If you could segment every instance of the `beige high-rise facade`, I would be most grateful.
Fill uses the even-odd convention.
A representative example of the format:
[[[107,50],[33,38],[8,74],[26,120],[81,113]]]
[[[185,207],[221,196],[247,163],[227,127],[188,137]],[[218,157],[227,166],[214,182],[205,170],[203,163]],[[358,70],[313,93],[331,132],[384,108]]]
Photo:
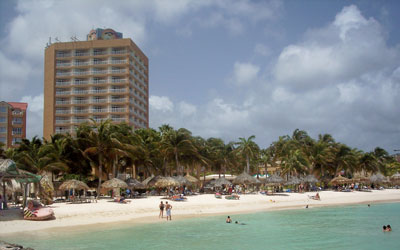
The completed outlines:
[[[56,133],[73,133],[78,125],[93,119],[98,122],[103,120],[110,119],[114,122],[119,123],[124,122],[135,128],[147,128],[149,123],[149,101],[148,58],[130,38],[122,38],[122,34],[110,29],[97,29],[91,31],[87,37],[87,41],[57,42],[48,46],[45,51],[44,84],[44,121],[43,136],[48,139],[52,135]]]

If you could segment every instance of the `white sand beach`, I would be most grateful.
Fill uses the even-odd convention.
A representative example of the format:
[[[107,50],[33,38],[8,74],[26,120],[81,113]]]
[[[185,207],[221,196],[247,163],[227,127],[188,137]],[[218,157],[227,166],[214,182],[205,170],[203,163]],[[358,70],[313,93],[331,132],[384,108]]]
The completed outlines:
[[[375,190],[371,192],[340,192],[326,191],[320,192],[321,199],[320,201],[309,199],[309,196],[315,195],[315,192],[303,193],[292,193],[269,196],[258,194],[253,194],[241,195],[239,200],[216,199],[212,194],[189,196],[185,202],[168,201],[173,205],[172,214],[172,220],[209,215],[226,215],[284,209],[297,209],[304,208],[307,204],[311,210],[314,207],[366,203],[371,204],[383,202],[400,202],[400,190],[389,189],[387,190]],[[23,220],[22,213],[19,209],[0,210],[0,236],[5,236],[10,233],[15,233],[27,231],[31,231],[99,224],[100,223],[169,223],[164,219],[158,219],[159,211],[158,204],[162,201],[167,201],[158,196],[152,196],[147,198],[135,199],[131,199],[131,202],[127,204],[122,204],[114,202],[110,202],[110,199],[102,199],[95,203],[72,204],[64,203],[56,203],[50,206],[55,212],[56,219],[47,221],[29,221]]]

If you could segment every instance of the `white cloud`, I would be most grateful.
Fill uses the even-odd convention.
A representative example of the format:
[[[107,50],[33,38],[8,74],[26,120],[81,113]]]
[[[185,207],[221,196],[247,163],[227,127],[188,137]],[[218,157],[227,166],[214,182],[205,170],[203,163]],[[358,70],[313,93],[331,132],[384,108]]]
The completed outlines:
[[[260,67],[251,63],[242,63],[236,62],[234,65],[232,80],[235,84],[240,85],[248,85],[250,84],[257,79],[258,72],[260,71]]]
[[[152,95],[149,99],[150,107],[150,109],[152,109],[163,112],[172,112],[174,108],[174,104],[172,102],[169,98],[165,96],[160,96],[162,97]]]
[[[338,141],[366,150],[372,150],[376,145],[390,150],[397,145],[400,137],[400,117],[398,109],[400,105],[400,48],[387,46],[384,31],[378,22],[372,18],[366,19],[355,6],[345,7],[327,26],[305,32],[303,41],[291,44],[284,48],[276,59],[271,76],[269,69],[263,70],[251,63],[235,63],[231,80],[240,86],[256,81],[245,89],[239,88],[240,96],[234,103],[222,97],[211,99],[205,104],[197,107],[196,117],[168,117],[160,122],[166,121],[175,127],[186,127],[194,133],[207,137],[214,136],[223,138],[227,141],[236,140],[240,136],[256,135],[256,141],[263,146],[267,146],[281,135],[290,134],[297,128],[307,130],[314,138],[321,133],[331,133]],[[254,52],[262,54],[262,47]]]
[[[187,116],[193,115],[196,114],[197,110],[197,107],[194,105],[183,101],[179,103],[179,110],[182,115]]]

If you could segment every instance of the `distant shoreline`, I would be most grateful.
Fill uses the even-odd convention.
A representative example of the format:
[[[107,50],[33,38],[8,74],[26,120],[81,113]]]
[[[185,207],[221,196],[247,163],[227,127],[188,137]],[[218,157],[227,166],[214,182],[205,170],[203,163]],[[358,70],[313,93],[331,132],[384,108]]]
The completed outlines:
[[[159,196],[152,196],[144,199],[132,199],[132,203],[122,204],[100,199],[98,203],[78,204],[56,203],[51,206],[55,213],[57,219],[48,221],[23,221],[20,210],[15,209],[5,210],[0,210],[0,228],[5,229],[0,232],[0,239],[6,240],[7,235],[18,233],[25,233],[29,234],[44,233],[49,230],[61,232],[95,228],[109,228],[116,224],[121,226],[128,225],[155,223],[171,223],[158,218],[159,211],[158,205],[163,199]],[[370,192],[351,192],[347,193],[328,191],[320,192],[321,201],[312,200],[307,196],[316,194],[313,192],[300,194],[296,193],[289,193],[285,196],[267,196],[259,194],[252,194],[242,195],[240,200],[217,199],[211,194],[189,196],[187,202],[169,202],[173,205],[172,214],[173,221],[199,217],[209,216],[230,215],[294,209],[303,209],[307,204],[310,208],[340,206],[359,204],[391,203],[400,202],[400,190],[394,189],[376,190]]]

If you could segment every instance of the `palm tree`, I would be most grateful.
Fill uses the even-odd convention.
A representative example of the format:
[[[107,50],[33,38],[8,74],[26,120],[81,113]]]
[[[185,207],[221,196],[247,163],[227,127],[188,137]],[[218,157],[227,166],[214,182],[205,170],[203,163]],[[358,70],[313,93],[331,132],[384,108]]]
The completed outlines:
[[[99,172],[99,176],[98,193],[100,193],[101,184],[103,173],[103,166],[109,166],[112,164],[113,158],[116,155],[124,152],[119,148],[117,148],[117,145],[120,145],[119,141],[115,138],[112,137],[112,132],[110,128],[112,124],[110,120],[100,121],[102,122],[98,123],[92,120],[93,125],[93,129],[85,132],[89,132],[80,140],[84,140],[87,144],[87,148],[83,151],[83,155],[87,157],[94,164],[92,165],[97,165]],[[84,127],[81,129],[85,130],[88,128]],[[93,156],[94,158],[90,157]]]
[[[234,143],[239,147],[236,148],[237,152],[245,158],[246,162],[246,168],[243,170],[247,173],[249,173],[250,169],[250,160],[258,153],[259,149],[258,145],[253,141],[255,138],[254,134],[247,139],[240,137],[238,142]]]
[[[185,155],[196,155],[197,153],[196,149],[193,145],[191,139],[191,134],[188,130],[180,128],[182,129],[168,131],[162,139],[161,144],[161,149],[166,156],[171,160],[175,161],[175,165],[178,173],[182,175],[184,173],[180,167],[179,159]]]

